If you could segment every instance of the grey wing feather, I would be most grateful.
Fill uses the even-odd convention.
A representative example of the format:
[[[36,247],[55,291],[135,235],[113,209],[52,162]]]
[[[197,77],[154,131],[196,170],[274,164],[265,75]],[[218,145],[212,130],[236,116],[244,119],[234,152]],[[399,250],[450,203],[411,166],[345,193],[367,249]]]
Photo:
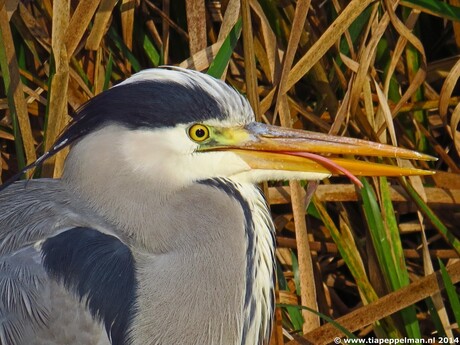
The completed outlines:
[[[0,345],[37,344],[44,342],[37,340],[37,335],[43,334],[43,330],[56,320],[62,319],[62,315],[56,318],[56,313],[53,294],[57,291],[61,294],[67,295],[66,290],[60,288],[57,283],[50,278],[42,264],[42,254],[40,250],[40,244],[45,240],[63,231],[76,226],[92,226],[96,228],[110,228],[97,215],[93,215],[86,207],[75,202],[62,181],[51,179],[36,180],[16,182],[0,193]],[[92,317],[83,306],[78,305],[75,309],[84,314],[81,318]],[[70,294],[64,303],[79,304],[78,298]],[[101,329],[99,325],[93,329],[85,320],[86,330],[90,333]],[[89,344],[89,342],[72,341],[72,344]],[[60,344],[59,340],[45,343],[46,344]]]
[[[40,253],[32,247],[28,247],[17,252],[13,255],[0,257],[0,344],[20,344],[25,343],[26,339],[31,339],[34,333],[47,324],[50,307],[50,295],[48,279],[41,263]]]
[[[0,194],[0,255],[10,253],[41,240],[51,235],[71,221],[72,215],[70,209],[65,209],[69,202],[68,197],[65,192],[60,186],[62,183],[58,180],[44,179],[33,181],[23,181],[17,182],[10,186]]]
[[[112,228],[102,218],[87,208],[83,202],[76,200],[76,196],[69,192],[64,183],[57,179],[41,179],[37,180],[23,181],[16,182],[0,193],[0,255],[12,253],[19,249],[36,243],[67,229],[80,226],[85,226],[97,229],[108,229]]]

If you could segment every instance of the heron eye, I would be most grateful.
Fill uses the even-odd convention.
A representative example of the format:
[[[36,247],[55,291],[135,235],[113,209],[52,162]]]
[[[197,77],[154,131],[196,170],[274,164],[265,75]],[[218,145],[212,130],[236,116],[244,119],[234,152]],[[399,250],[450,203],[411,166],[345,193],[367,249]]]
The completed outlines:
[[[199,124],[194,124],[196,125],[192,125],[189,129],[189,136],[193,141],[198,142],[202,142],[209,138],[209,129],[205,125]]]

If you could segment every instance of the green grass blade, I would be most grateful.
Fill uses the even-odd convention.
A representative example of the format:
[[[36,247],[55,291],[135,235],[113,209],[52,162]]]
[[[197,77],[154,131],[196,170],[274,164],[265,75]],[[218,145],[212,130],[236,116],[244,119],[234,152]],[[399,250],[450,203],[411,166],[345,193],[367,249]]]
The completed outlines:
[[[364,10],[349,27],[348,30],[351,40],[354,44],[358,40],[363,30],[368,24],[369,19],[372,11],[372,7],[370,6]],[[346,39],[343,36],[340,43],[340,51],[342,54],[349,55],[350,52],[350,48]],[[340,60],[340,56],[338,56],[338,60]],[[337,14],[334,15],[337,16]]]
[[[363,208],[366,220],[368,224],[369,230],[379,263],[384,276],[385,281],[388,287],[391,288],[398,285],[397,282],[399,281],[396,269],[392,254],[391,244],[386,232],[385,226],[375,194],[372,188],[365,178],[361,179],[363,186],[361,190],[361,194],[363,202]]]
[[[407,274],[397,263],[393,251],[393,244],[387,226],[393,227],[393,238],[397,236],[398,230],[396,224],[396,220],[392,220],[390,213],[394,214],[393,207],[388,204],[392,202],[389,197],[389,191],[383,192],[387,194],[384,209],[386,212],[386,220],[383,219],[374,191],[366,179],[361,179],[364,187],[361,189],[361,193],[363,202],[363,208],[371,237],[372,241],[384,279],[388,287],[394,291],[408,284],[403,284],[409,278],[401,278]],[[408,335],[413,338],[421,338],[421,332],[416,317],[416,312],[414,307],[409,307],[399,311],[404,321],[404,326]],[[402,246],[398,251],[402,252]],[[397,242],[401,246],[399,239]]]
[[[294,276],[294,280],[296,289],[296,294],[300,296],[301,295],[300,284],[300,276],[298,260],[294,252],[294,251],[291,250],[292,268]]]
[[[296,306],[285,305],[286,311],[287,312],[289,316],[289,320],[291,321],[293,330],[297,332],[301,332],[303,327],[304,321],[302,314],[300,309],[295,307]]]
[[[215,58],[211,64],[207,72],[210,75],[216,78],[220,78],[224,72],[227,66],[237,42],[241,34],[242,28],[242,20],[240,17],[228,35],[225,39]]]
[[[360,255],[352,234],[348,226],[344,226],[342,231],[339,231],[323,205],[314,197],[309,207],[309,211],[318,214],[331,235],[332,238],[336,244],[340,254],[351,273],[360,291],[367,303],[378,300],[378,297],[368,278]],[[387,335],[393,337],[399,337],[399,332],[390,317],[382,320],[374,325],[380,334]]]
[[[368,303],[369,303],[378,299],[378,297],[370,283],[366,274],[362,260],[359,254],[359,251],[354,240],[353,236],[349,233],[340,232],[322,204],[314,197],[310,204],[310,208],[315,208],[315,212],[319,215],[323,223],[329,231],[333,240],[336,244],[340,254],[353,276],[359,288],[365,297]]]
[[[47,82],[48,92],[50,96],[52,90],[52,80],[56,72],[55,69],[55,64],[54,57],[51,55],[49,67],[49,74]],[[50,108],[49,96],[48,95],[48,99],[46,103],[45,112],[45,118],[43,136],[43,142],[46,142],[46,139],[48,135],[48,127]]]
[[[422,57],[421,53],[410,44],[407,44],[405,50],[406,62],[406,66],[409,78],[410,82],[421,67],[422,69]],[[422,152],[426,152],[428,147],[428,140],[424,134],[419,132],[417,134],[413,133],[412,135],[416,140],[416,147],[418,151]],[[420,110],[413,112],[413,116],[417,122],[423,124],[423,126],[428,127],[428,119],[426,111]],[[423,101],[424,97],[423,84],[414,92],[410,99],[414,102]],[[412,31],[418,37],[420,37],[420,28],[417,22]],[[403,8],[403,17],[405,20],[409,17],[411,10],[407,8]]]
[[[283,40],[284,43],[287,43],[287,38],[283,34],[283,30],[281,26],[282,16],[277,5],[277,2],[272,0],[260,0],[259,2],[263,10],[263,11],[267,18],[271,28],[277,37]]]
[[[388,181],[386,177],[381,177],[379,180],[380,193],[382,201],[382,206],[384,221],[388,230],[391,243],[392,252],[396,265],[396,272],[398,276],[398,284],[397,288],[408,285],[410,281],[404,257],[404,254],[399,232],[397,221],[395,217],[395,213],[391,199]]]
[[[284,275],[283,271],[279,262],[277,262],[276,269],[276,273],[278,281],[278,285],[280,290],[288,290],[288,284]]]
[[[312,201],[308,205],[307,209],[307,213],[308,215],[320,220],[322,219],[320,214],[318,210]]]
[[[83,80],[87,87],[93,91],[94,91],[92,87],[91,83],[85,71],[80,64],[78,60],[74,57],[72,57],[70,61],[73,69],[80,77]]]
[[[445,266],[442,261],[438,259],[441,273],[444,285],[453,313],[454,317],[456,321],[457,325],[460,325],[460,301],[455,287],[447,271]]]
[[[438,0],[402,0],[400,3],[401,5],[421,10],[421,11],[444,18],[449,20],[460,21],[460,8],[448,4],[447,2],[443,2]]]
[[[289,305],[284,309],[288,316],[290,324],[289,327],[296,331],[301,331],[304,322],[300,308],[296,308]],[[285,277],[280,264],[276,264],[278,283],[280,290],[289,291],[288,284]],[[282,320],[286,323],[285,319]]]
[[[447,335],[445,331],[441,320],[439,316],[439,314],[431,297],[425,299],[425,302],[427,306],[430,316],[431,320],[433,323],[436,329],[437,333],[438,336],[442,337],[446,337]]]
[[[116,47],[122,54],[123,56],[127,58],[132,67],[135,72],[137,72],[141,70],[141,65],[137,59],[134,55],[125,44],[122,39],[117,33],[113,27],[111,27],[108,31],[108,35]]]
[[[111,52],[110,51],[109,55],[104,78],[103,90],[107,90],[110,86],[110,82],[113,68],[113,56]]]
[[[330,317],[305,306],[292,305],[286,304],[277,304],[278,307],[286,308],[288,307],[300,309],[304,309],[312,313],[313,313],[321,318],[331,324],[349,338],[352,339],[358,339],[355,335]]]
[[[430,221],[433,225],[444,238],[453,248],[460,256],[460,240],[453,234],[448,229],[442,222],[434,213],[431,209],[423,200],[411,184],[407,182],[407,179],[401,178],[402,183],[401,184],[412,199],[417,205],[419,209]]]
[[[161,59],[160,53],[158,51],[148,35],[144,32],[142,34],[142,40],[143,48],[152,65],[155,67],[159,66]]]
[[[397,276],[397,281],[393,282],[393,290],[409,285],[410,281],[407,269],[402,245],[395,213],[391,199],[389,185],[386,177],[381,177],[379,180],[380,194],[382,202],[382,207],[384,222],[388,231],[392,251],[393,259],[395,263],[395,272]],[[411,306],[400,311],[402,317],[407,335],[412,338],[421,338],[421,330],[417,319],[415,307]]]
[[[9,68],[10,63],[7,58],[6,53],[5,43],[3,39],[3,34],[0,29],[0,67],[2,74],[3,83],[6,91],[7,91],[7,100],[11,118],[12,122],[14,141],[16,152],[16,156],[18,164],[18,170],[20,170],[26,165],[26,161],[22,138],[19,126],[17,115],[16,107],[12,90],[11,83]]]

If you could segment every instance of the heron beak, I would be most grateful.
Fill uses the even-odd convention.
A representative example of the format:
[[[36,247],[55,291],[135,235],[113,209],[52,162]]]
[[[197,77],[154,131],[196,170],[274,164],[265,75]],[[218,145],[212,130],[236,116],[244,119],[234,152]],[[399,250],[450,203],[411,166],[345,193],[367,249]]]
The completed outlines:
[[[378,143],[357,139],[267,125],[259,123],[252,123],[244,127],[236,128],[214,128],[214,140],[203,150],[230,150],[242,158],[252,169],[269,170],[300,171],[330,175],[344,175],[349,177],[355,184],[362,185],[356,176],[397,176],[430,175],[435,173],[432,171],[364,161],[355,159],[349,156],[365,156],[386,157],[432,161],[437,159],[428,155],[406,149]],[[338,157],[343,154],[348,157]]]

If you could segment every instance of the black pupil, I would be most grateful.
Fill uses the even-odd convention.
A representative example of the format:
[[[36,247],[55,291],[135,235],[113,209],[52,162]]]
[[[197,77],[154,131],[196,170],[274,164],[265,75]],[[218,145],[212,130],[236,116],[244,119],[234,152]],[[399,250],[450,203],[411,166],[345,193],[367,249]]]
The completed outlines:
[[[201,128],[199,130],[198,128],[195,132],[196,137],[201,138],[203,138],[206,134],[205,130]]]

